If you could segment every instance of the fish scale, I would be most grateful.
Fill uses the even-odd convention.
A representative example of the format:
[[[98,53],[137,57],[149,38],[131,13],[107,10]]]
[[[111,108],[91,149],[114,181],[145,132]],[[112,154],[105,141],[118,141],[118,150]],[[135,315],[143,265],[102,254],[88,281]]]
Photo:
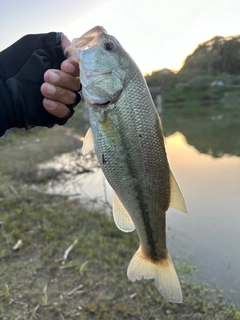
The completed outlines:
[[[116,192],[118,196],[131,216],[135,225],[139,235],[146,234],[146,229],[142,219],[139,219],[139,211],[142,217],[146,216],[151,212],[151,221],[153,225],[159,224],[160,214],[165,215],[164,208],[169,205],[169,188],[166,188],[166,183],[169,183],[169,177],[168,166],[165,155],[165,151],[159,143],[158,133],[159,129],[157,125],[156,111],[151,99],[146,99],[146,95],[141,92],[138,97],[132,95],[132,91],[138,92],[137,88],[142,86],[142,81],[135,76],[120,97],[115,106],[108,111],[107,107],[105,113],[110,119],[113,126],[119,131],[119,145],[110,142],[108,136],[102,130],[102,124],[98,120],[98,115],[93,108],[89,108],[89,115],[91,126],[93,129],[93,135],[96,139],[95,143],[98,160],[101,162],[102,154],[111,160],[102,165],[103,172],[112,187]],[[160,249],[162,239],[165,238],[165,225],[155,234],[151,227],[151,232],[156,240],[156,246]],[[162,184],[157,184],[154,175],[157,175],[157,180],[159,183],[162,169],[164,170],[165,180]],[[156,197],[149,197],[148,190],[152,190],[153,188],[157,188],[158,193]],[[136,133],[142,131],[142,138]],[[124,167],[119,167],[120,162],[124,164]],[[139,114],[139,109],[144,111]],[[128,178],[122,180],[123,176]],[[151,115],[148,109],[152,110]],[[154,126],[156,128],[154,133],[153,130]],[[147,128],[153,128],[148,131]],[[122,108],[125,109],[123,114]],[[168,195],[165,194],[167,189]],[[159,252],[160,257],[162,252]],[[159,235],[160,231],[161,237]]]
[[[114,191],[113,200],[113,212],[114,220],[121,231],[131,232],[136,228],[140,242],[140,246],[130,262],[127,273],[130,280],[134,281],[142,278],[149,279],[154,278],[157,289],[167,300],[178,303],[182,302],[182,294],[180,284],[166,246],[166,210],[171,206],[186,212],[184,200],[169,167],[165,149],[161,121],[155,107],[144,78],[136,64],[113,36],[108,35],[104,28],[98,26],[90,30],[78,39],[74,40],[72,45],[67,51],[72,58],[79,61],[83,96],[89,111],[89,116],[91,129],[87,133],[83,146],[83,154],[89,152],[94,146],[99,163],[106,178]]]

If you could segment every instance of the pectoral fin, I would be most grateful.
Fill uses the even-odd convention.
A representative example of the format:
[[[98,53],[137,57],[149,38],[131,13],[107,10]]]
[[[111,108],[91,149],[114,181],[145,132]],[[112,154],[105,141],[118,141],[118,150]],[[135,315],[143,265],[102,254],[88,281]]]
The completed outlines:
[[[130,232],[134,231],[135,227],[131,217],[116,194],[114,191],[113,196],[113,217],[116,225],[121,231],[126,232]]]
[[[93,136],[91,128],[89,128],[85,136],[83,143],[82,149],[82,153],[84,156],[88,154],[88,153],[94,149],[94,145]]]
[[[184,199],[182,195],[179,187],[171,171],[170,172],[170,193],[171,191],[170,198],[170,202],[169,207],[177,209],[186,213],[187,213],[187,210]]]

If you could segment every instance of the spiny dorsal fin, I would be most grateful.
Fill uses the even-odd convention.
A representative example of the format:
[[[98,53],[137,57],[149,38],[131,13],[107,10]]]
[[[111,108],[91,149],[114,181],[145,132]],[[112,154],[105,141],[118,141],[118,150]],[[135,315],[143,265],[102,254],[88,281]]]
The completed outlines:
[[[94,145],[93,136],[91,128],[89,128],[85,136],[83,143],[82,149],[82,153],[84,156],[88,154],[88,153],[94,149]]]
[[[187,213],[187,210],[184,199],[182,195],[179,187],[171,171],[170,172],[170,202],[169,207],[177,209],[186,213]]]
[[[126,232],[130,232],[134,231],[135,227],[131,217],[116,194],[114,191],[113,196],[113,216],[116,226],[122,231]]]

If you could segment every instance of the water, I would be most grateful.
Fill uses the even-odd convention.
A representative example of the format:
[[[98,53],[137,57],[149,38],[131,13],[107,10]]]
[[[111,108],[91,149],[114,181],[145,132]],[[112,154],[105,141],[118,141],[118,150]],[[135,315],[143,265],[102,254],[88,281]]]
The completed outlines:
[[[170,229],[169,236],[169,251],[181,257],[186,257],[188,262],[197,266],[197,273],[199,280],[215,285],[224,290],[225,295],[240,305],[240,278],[239,274],[240,258],[240,198],[239,194],[240,176],[240,157],[225,155],[217,159],[209,155],[199,153],[196,149],[188,144],[184,136],[179,132],[167,138],[166,143],[167,151],[171,168],[180,186],[185,198],[188,210],[188,215],[184,214],[173,209],[168,210],[168,225]]]
[[[188,214],[170,208],[167,214],[168,246],[171,255],[186,259],[189,263],[197,266],[196,277],[198,281],[210,283],[211,287],[216,286],[223,290],[225,296],[240,306],[240,278],[239,274],[240,266],[240,152],[240,106],[216,106],[212,107],[202,106],[188,106],[186,107],[165,108],[161,116],[166,137],[166,147],[170,166],[184,196],[188,210]],[[93,172],[69,178],[63,183],[51,187],[54,192],[67,191],[71,194],[79,192],[82,198],[88,199],[97,199],[101,202],[111,202],[111,191],[99,168],[95,168]]]
[[[197,265],[197,279],[203,282],[207,282],[212,286],[217,286],[223,290],[224,295],[240,306],[240,222],[240,119],[239,106],[233,105],[217,106],[190,106],[186,108],[175,108],[167,110],[162,115],[164,129],[167,136],[166,147],[170,165],[184,195],[188,210],[188,215],[184,214],[173,209],[168,210],[169,250],[174,254],[187,258],[188,262]]]

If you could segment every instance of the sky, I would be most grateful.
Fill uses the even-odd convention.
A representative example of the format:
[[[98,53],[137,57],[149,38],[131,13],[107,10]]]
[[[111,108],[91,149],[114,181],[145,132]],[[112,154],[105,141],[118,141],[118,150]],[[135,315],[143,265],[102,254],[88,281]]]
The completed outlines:
[[[217,35],[224,36],[239,35],[240,0],[234,0],[157,0],[56,0],[43,0],[39,1],[25,0],[0,0],[0,51],[4,49],[23,36],[31,33],[43,33],[53,31],[62,31],[71,40],[78,37],[96,25],[104,26],[108,33],[116,37],[136,62],[144,75],[158,69],[168,68],[176,71],[180,69],[186,57],[201,43],[208,40]]]

